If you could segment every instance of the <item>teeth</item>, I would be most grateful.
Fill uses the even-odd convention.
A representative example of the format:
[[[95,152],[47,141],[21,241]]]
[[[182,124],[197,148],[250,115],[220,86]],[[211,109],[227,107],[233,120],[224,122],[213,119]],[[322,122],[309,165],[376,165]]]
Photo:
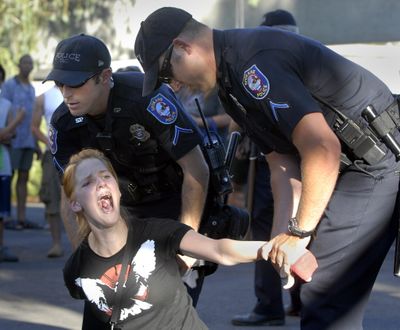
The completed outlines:
[[[113,202],[112,197],[110,192],[104,192],[99,195],[98,203],[101,208],[105,211],[107,212],[111,210],[113,206]]]
[[[101,199],[105,198],[108,199],[106,198],[110,199],[111,198],[111,194],[109,193],[103,193],[105,194],[101,194],[99,198]]]

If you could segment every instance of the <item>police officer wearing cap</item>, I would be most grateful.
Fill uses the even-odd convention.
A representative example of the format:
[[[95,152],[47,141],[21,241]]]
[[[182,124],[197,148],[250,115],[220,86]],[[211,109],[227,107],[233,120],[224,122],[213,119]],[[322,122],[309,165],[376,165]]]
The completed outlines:
[[[393,214],[399,182],[396,157],[389,146],[384,143],[380,133],[376,135],[363,115],[366,108],[373,108],[380,119],[386,121],[384,131],[389,130],[398,140],[398,106],[387,86],[371,73],[337,54],[318,42],[297,34],[265,27],[219,31],[214,30],[195,20],[184,10],[164,6],[151,14],[142,23],[136,39],[135,51],[145,70],[144,95],[153,91],[158,82],[172,79],[206,93],[217,85],[220,97],[227,111],[265,154],[271,171],[271,182],[274,200],[273,247],[268,257],[282,273],[289,273],[294,254],[308,246],[317,258],[319,266],[311,282],[302,285],[301,298],[302,302],[301,325],[303,329],[362,329],[363,314],[378,271],[395,237],[397,219]],[[341,158],[344,166],[340,170]]]
[[[280,283],[281,279],[269,261],[256,261],[254,276],[254,290],[257,300],[256,304],[251,312],[234,316],[231,322],[235,325],[249,326],[253,325],[283,325],[285,322],[285,314]],[[270,183],[270,174],[268,166],[264,157],[259,152],[257,147],[254,153],[249,157],[256,157],[255,168],[253,202],[251,227],[253,240],[257,240],[262,237],[264,239],[270,239],[271,235],[273,215],[273,199]],[[297,33],[299,33],[299,29],[293,16],[290,12],[282,9],[279,9],[265,13],[261,26],[267,26]],[[291,316],[299,316],[300,304],[298,290],[299,283],[297,281],[295,287],[290,289],[291,303],[287,308],[286,313]]]
[[[153,217],[177,219],[197,230],[199,225],[208,187],[209,171],[199,145],[201,141],[199,133],[189,117],[185,113],[169,87],[164,85],[146,97],[142,97],[143,73],[137,72],[112,73],[110,66],[111,56],[105,44],[96,37],[80,34],[61,41],[56,48],[52,70],[44,81],[53,80],[63,94],[64,102],[53,114],[49,131],[50,144],[55,166],[62,172],[70,157],[84,148],[97,148],[104,152],[110,159],[117,173],[122,194],[121,203],[130,212],[139,217]],[[64,207],[63,217],[71,240],[76,244],[76,231],[71,226],[73,216],[65,214],[69,207]],[[201,288],[202,278],[196,289],[190,291],[195,305]],[[189,268],[194,260],[186,257],[181,259]]]

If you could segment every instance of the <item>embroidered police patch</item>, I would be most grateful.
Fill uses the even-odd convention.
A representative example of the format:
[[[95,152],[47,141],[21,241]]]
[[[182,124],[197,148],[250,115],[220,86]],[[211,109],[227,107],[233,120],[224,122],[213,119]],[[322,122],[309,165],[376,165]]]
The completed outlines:
[[[250,95],[256,99],[263,99],[269,92],[270,88],[270,84],[266,76],[262,73],[255,64],[248,69],[244,72],[243,76],[242,83],[246,90]]]
[[[51,125],[49,125],[48,134],[50,149],[51,153],[54,154],[57,152],[57,130]]]
[[[170,101],[163,95],[159,93],[151,99],[147,109],[158,121],[164,124],[171,124],[175,122],[177,118],[178,114],[177,110],[174,104]]]

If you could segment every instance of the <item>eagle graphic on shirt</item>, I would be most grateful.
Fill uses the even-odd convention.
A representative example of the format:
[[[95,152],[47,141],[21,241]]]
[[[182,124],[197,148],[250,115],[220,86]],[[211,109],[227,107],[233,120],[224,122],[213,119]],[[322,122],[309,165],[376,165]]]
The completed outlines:
[[[156,266],[155,248],[155,244],[153,240],[147,240],[141,246],[128,267],[124,280],[123,289],[129,289],[133,287],[133,291],[129,303],[123,302],[123,306],[121,306],[120,321],[126,320],[129,316],[139,315],[142,311],[150,309],[153,305],[146,301],[148,296],[148,281]],[[107,298],[116,293],[118,285],[119,274],[123,265],[119,264],[108,269],[99,279],[85,278],[77,278],[74,284],[82,288],[88,300],[96,305],[99,310],[111,316],[113,307],[109,305]]]

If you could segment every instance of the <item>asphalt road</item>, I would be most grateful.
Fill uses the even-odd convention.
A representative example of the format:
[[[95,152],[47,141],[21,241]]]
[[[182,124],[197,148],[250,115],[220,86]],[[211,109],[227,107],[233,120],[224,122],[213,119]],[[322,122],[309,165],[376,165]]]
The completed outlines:
[[[33,230],[15,231],[5,230],[5,243],[20,256],[20,263],[0,263],[0,329],[14,330],[80,329],[81,319],[82,302],[70,298],[63,284],[62,273],[62,268],[70,251],[69,245],[65,235],[63,235],[63,243],[66,253],[64,257],[56,259],[47,259],[46,253],[50,246],[50,233],[46,230]],[[200,300],[197,308],[200,316],[211,329],[224,330],[242,328],[231,325],[230,320],[233,315],[250,311],[255,302],[253,291],[253,264],[230,267],[219,267],[218,271],[206,279]],[[400,280],[392,275],[392,270],[394,249],[392,248],[383,266],[375,285],[365,317],[364,329],[369,330],[382,329],[389,330],[400,329]],[[29,206],[29,220],[43,224],[43,209],[40,204]],[[299,318],[287,317],[285,326],[274,327],[268,329],[299,329]],[[244,330],[253,330],[265,327],[245,327]],[[288,295],[286,291],[283,298],[288,302]]]

